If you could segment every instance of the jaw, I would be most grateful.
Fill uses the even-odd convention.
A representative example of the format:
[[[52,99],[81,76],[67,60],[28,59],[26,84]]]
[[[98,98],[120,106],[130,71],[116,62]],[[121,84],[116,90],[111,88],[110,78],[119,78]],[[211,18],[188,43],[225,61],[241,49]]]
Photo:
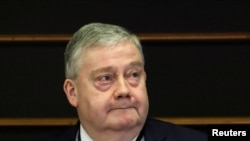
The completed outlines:
[[[99,141],[105,140],[114,141],[125,141],[134,139],[140,132],[142,129],[144,125],[144,117],[140,117],[138,113],[136,108],[123,108],[121,109],[114,109],[107,112],[106,119],[105,121],[100,121],[99,123],[95,123],[96,128],[91,125],[90,129],[88,128],[85,129],[87,132],[94,140]],[[102,127],[100,127],[100,124],[102,124]]]
[[[107,120],[108,118],[106,125],[110,125],[113,129],[120,130],[125,130],[129,129],[129,130],[141,124],[143,124],[142,120],[135,108],[131,107],[133,108],[128,108],[114,109],[109,111],[108,113]]]

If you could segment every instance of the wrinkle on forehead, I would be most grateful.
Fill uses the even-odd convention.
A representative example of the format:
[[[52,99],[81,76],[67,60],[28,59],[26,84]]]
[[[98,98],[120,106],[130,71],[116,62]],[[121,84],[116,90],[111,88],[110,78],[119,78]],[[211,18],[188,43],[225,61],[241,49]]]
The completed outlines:
[[[91,60],[95,61],[99,60],[100,61],[104,61],[100,67],[99,68],[95,68],[93,72],[94,73],[106,70],[111,69],[110,66],[105,66],[106,63],[105,62],[111,59],[113,61],[117,60],[115,59],[123,58],[124,61],[128,59],[136,57],[134,56],[140,57],[135,60],[129,64],[129,65],[134,66],[139,66],[143,67],[144,65],[144,61],[142,55],[139,50],[133,43],[129,42],[120,42],[120,43],[115,45],[109,46],[100,46],[102,45],[94,46],[92,47],[87,49],[83,55],[82,53],[82,61],[81,66],[88,67],[92,66],[93,68],[93,62],[87,59],[90,58],[88,57],[92,58]]]

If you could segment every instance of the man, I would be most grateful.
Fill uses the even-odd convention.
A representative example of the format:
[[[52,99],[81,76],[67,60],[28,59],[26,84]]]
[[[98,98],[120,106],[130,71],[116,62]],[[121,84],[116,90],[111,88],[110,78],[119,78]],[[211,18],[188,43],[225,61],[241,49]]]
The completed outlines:
[[[79,118],[79,123],[61,136],[53,139],[63,141],[98,141],[203,141],[207,140],[206,135],[200,132],[189,129],[169,123],[160,121],[147,117],[149,105],[146,86],[146,73],[144,69],[144,59],[141,45],[137,37],[123,28],[115,25],[96,23],[92,23],[84,26],[75,33],[67,46],[65,52],[66,79],[64,85],[64,90],[70,104],[76,108]]]

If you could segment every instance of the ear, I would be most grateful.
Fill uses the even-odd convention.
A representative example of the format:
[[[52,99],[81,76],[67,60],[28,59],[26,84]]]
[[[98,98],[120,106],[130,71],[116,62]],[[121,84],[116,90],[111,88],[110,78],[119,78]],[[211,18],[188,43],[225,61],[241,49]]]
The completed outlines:
[[[144,73],[144,77],[146,83],[147,78],[147,74],[145,70]]]
[[[64,91],[70,104],[74,107],[78,107],[78,99],[76,85],[74,81],[70,79],[66,79],[64,82],[64,87],[63,85]]]

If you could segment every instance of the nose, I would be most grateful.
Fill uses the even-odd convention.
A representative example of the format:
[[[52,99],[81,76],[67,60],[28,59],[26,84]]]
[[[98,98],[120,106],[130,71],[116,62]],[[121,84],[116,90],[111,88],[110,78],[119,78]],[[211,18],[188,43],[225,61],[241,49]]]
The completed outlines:
[[[131,97],[129,87],[127,83],[126,84],[126,79],[122,78],[121,78],[117,81],[117,85],[115,93],[115,97],[116,99],[129,98]]]

